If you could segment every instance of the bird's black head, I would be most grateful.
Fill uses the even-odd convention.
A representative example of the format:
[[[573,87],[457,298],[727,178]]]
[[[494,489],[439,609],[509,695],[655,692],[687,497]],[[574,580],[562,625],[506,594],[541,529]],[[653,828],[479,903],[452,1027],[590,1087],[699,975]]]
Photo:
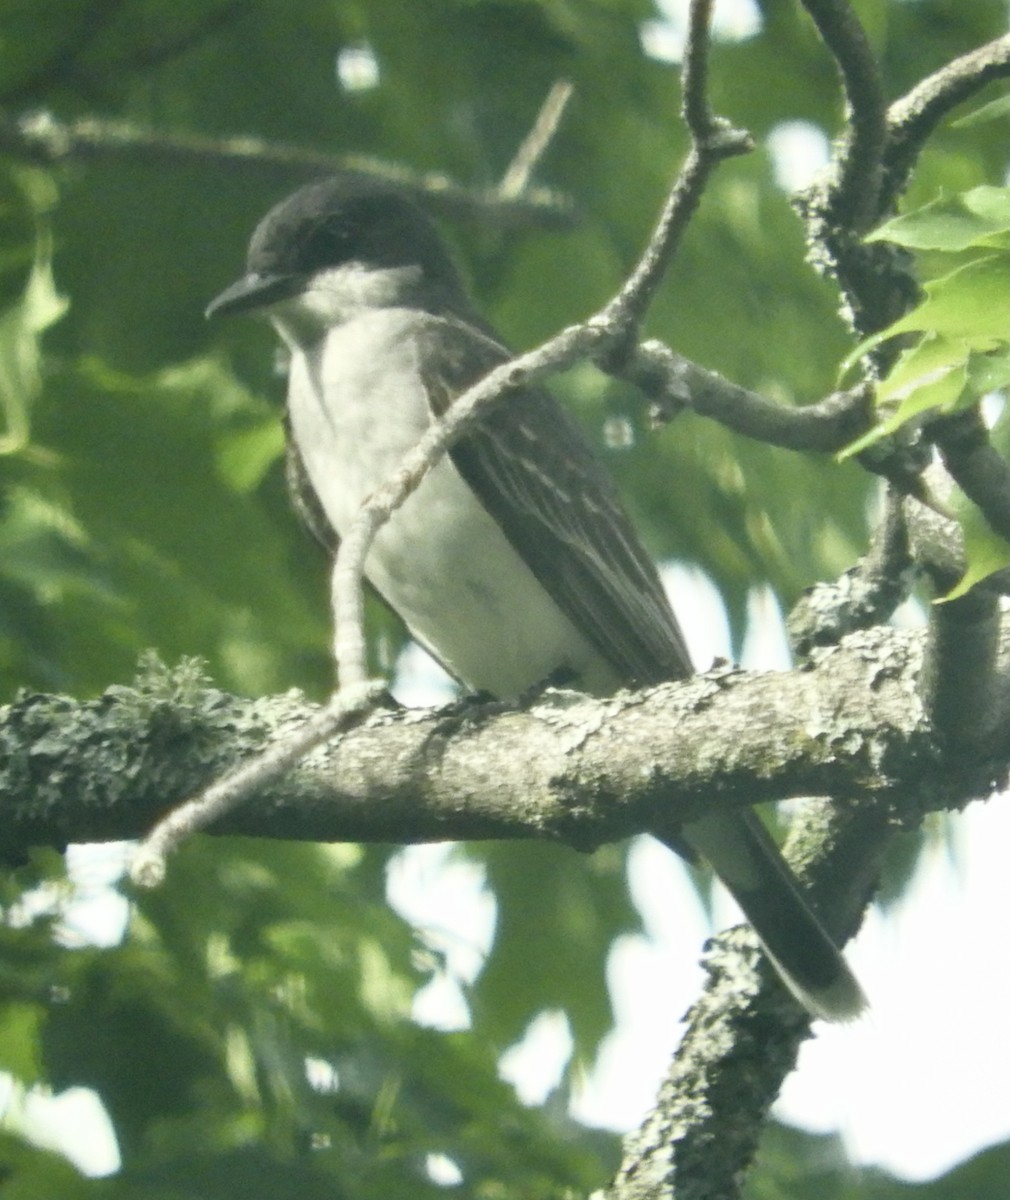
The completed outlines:
[[[306,185],[276,205],[259,223],[249,245],[246,276],[215,299],[208,308],[207,316],[253,310],[297,294],[318,271],[355,263],[370,269],[417,267],[429,293],[464,296],[464,290],[453,260],[430,218],[398,188],[362,176],[346,175]]]

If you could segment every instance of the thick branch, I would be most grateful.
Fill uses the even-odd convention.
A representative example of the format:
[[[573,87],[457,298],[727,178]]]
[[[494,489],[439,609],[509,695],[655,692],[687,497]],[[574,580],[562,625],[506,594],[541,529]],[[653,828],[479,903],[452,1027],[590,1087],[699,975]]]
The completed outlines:
[[[739,1195],[741,1176],[753,1158],[770,1109],[786,1076],[793,1069],[800,1045],[810,1034],[810,1019],[785,995],[751,931],[742,925],[712,938],[705,962],[710,977],[702,995],[687,1014],[688,1025],[650,1115],[626,1140],[624,1160],[614,1182],[600,1200],[732,1200]],[[789,836],[785,854],[816,902],[828,927],[841,944],[854,932],[878,879],[890,832],[884,813],[819,804],[809,805]]]
[[[545,838],[587,848],[656,826],[659,806],[665,825],[711,809],[810,794],[846,795],[883,804],[892,818],[912,823],[927,809],[957,807],[988,792],[1010,758],[1010,711],[1003,711],[972,764],[946,769],[917,693],[921,637],[876,629],[816,655],[814,667],[783,673],[716,672],[649,691],[598,700],[571,693],[548,693],[527,712],[503,705],[467,704],[443,711],[382,712],[302,762],[289,776],[252,796],[213,831],[295,839],[408,842],[487,838]],[[4,711],[0,728],[0,794],[7,798],[3,822],[8,853],[28,845],[136,837],[168,808],[243,759],[289,737],[313,711],[297,695],[249,702],[180,681],[176,674],[143,678],[136,689],[116,688],[92,702],[28,695]],[[1003,644],[1010,644],[1010,620],[1004,620]],[[1010,706],[1010,688],[1004,687],[1001,706]]]

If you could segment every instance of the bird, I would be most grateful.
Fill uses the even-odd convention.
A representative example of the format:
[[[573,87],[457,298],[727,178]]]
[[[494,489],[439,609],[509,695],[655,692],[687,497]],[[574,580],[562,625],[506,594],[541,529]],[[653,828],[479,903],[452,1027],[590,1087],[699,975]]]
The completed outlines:
[[[687,678],[695,669],[656,567],[631,524],[615,482],[579,427],[545,388],[523,385],[479,417],[378,532],[365,562],[366,579],[410,633],[464,688],[504,699],[520,697],[546,680],[562,679],[595,696]],[[287,474],[296,509],[316,538],[334,554],[364,499],[387,479],[427,429],[465,390],[513,356],[471,299],[458,267],[431,214],[401,189],[361,174],[346,174],[306,184],[271,208],[250,236],[245,274],[208,304],[207,317],[250,313],[267,317],[289,352],[287,411]],[[812,1017],[843,1022],[859,1015],[867,1004],[860,986],[757,814],[748,809],[716,812],[654,834],[690,860],[705,859],[739,904],[784,984]]]

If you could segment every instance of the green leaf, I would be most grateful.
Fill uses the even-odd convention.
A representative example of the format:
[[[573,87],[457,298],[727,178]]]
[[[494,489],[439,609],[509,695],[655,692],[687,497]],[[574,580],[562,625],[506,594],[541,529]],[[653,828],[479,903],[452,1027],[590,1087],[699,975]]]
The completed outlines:
[[[903,332],[927,331],[971,338],[975,344],[992,340],[1005,340],[1008,335],[1008,313],[1010,309],[1010,274],[1005,257],[998,255],[988,255],[958,268],[949,274],[925,284],[926,299],[908,314],[890,326],[884,336],[891,337]]]
[[[973,349],[986,351],[1008,340],[1007,314],[1010,303],[1010,276],[1004,256],[986,254],[924,285],[925,299],[902,318],[863,341],[844,359],[839,372],[843,375],[865,354],[879,344],[903,333],[924,332],[966,338]]]
[[[987,354],[973,353],[969,359],[968,370],[968,381],[975,395],[981,398],[992,392],[1010,385],[1010,359],[1001,347],[998,352]]]
[[[56,1196],[63,1200],[97,1200],[96,1183],[87,1179],[65,1158],[54,1152],[34,1145],[28,1140],[6,1130],[0,1130],[0,1189],[5,1200],[53,1200]]]
[[[56,291],[48,242],[44,237],[39,242],[34,263],[21,302],[0,316],[0,411],[3,415],[6,429],[0,432],[0,455],[23,450],[29,439],[31,407],[42,387],[42,356],[40,343],[42,334],[66,312],[67,300]]]
[[[963,365],[937,371],[920,382],[884,420],[839,452],[839,458],[843,460],[859,453],[882,438],[893,433],[908,421],[933,408],[952,410],[963,393],[967,379],[967,368]]]
[[[914,211],[896,217],[868,235],[867,242],[888,241],[913,249],[929,249],[950,252],[956,252],[985,242],[989,236],[1010,231],[1010,189],[991,186],[981,186],[959,195],[943,198]]]
[[[878,407],[886,416],[874,427],[839,453],[839,459],[849,458],[893,432],[908,422],[933,409],[949,414],[979,402],[984,396],[1010,383],[1010,365],[1004,353],[980,354],[968,349],[967,341],[927,335],[919,344],[902,354],[893,371],[879,386],[877,394]]]
[[[40,1005],[13,1001],[0,1008],[0,1070],[8,1071],[24,1084],[34,1084],[40,1077],[40,1060],[38,1037],[43,1014]]]
[[[998,97],[951,123],[953,128],[964,128],[996,121],[1003,121],[1010,113],[1010,94]]]
[[[489,879],[500,907],[493,951],[472,992],[474,1014],[501,1049],[519,1038],[539,1011],[555,1008],[563,1010],[569,1019],[578,1061],[589,1062],[613,1020],[604,977],[606,958],[614,936],[640,926],[640,918],[629,901],[624,875],[624,853],[621,847],[604,847],[590,858],[575,855],[554,846],[526,843],[488,847],[487,854]]]
[[[916,390],[956,368],[966,366],[972,348],[966,339],[954,338],[928,333],[914,346],[902,352],[888,376],[877,388],[878,403],[904,399]]]

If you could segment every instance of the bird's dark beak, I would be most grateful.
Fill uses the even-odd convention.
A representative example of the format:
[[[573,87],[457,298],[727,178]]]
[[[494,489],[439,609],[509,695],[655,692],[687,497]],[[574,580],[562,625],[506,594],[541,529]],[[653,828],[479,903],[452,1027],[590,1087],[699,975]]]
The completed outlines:
[[[252,312],[296,295],[303,289],[305,282],[304,276],[297,274],[278,275],[249,273],[227,288],[210,302],[205,311],[206,318]]]

